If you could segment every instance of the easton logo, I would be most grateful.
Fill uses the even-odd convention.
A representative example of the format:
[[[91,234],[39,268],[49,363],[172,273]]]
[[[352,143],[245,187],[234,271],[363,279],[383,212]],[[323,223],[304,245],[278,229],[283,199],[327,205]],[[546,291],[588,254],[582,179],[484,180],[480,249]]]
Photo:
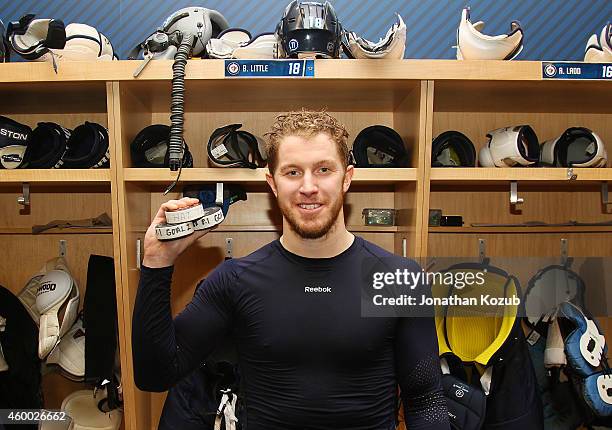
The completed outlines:
[[[43,284],[38,288],[37,293],[37,295],[39,295],[43,293],[53,291],[55,290],[57,285],[54,283],[45,283],[47,284]]]
[[[24,141],[28,139],[28,135],[24,133],[20,133],[14,132],[13,131],[2,128],[0,128],[0,135],[5,136],[18,140],[22,140]]]

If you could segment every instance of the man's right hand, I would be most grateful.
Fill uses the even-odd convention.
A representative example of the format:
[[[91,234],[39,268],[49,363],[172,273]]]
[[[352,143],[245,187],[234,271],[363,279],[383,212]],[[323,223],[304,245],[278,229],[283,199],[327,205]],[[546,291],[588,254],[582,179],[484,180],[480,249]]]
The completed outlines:
[[[166,241],[161,241],[157,239],[155,231],[155,226],[166,222],[165,211],[174,211],[196,205],[200,203],[198,199],[185,197],[179,200],[171,200],[162,204],[147,231],[145,235],[144,244],[144,254],[143,265],[152,268],[160,268],[174,265],[175,261],[182,252],[212,229],[195,231],[193,234],[179,239]]]

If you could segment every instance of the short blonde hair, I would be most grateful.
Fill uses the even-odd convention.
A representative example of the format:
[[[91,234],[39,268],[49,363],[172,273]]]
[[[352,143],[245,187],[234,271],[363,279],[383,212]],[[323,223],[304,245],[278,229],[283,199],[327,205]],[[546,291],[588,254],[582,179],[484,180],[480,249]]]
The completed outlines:
[[[301,111],[293,111],[278,115],[269,132],[265,134],[267,138],[266,148],[269,172],[273,174],[277,166],[278,160],[277,158],[280,142],[284,137],[292,135],[304,137],[311,137],[319,133],[326,133],[334,141],[344,169],[348,166],[349,158],[349,151],[347,142],[349,135],[344,125],[335,118],[325,111],[310,111],[302,109]]]

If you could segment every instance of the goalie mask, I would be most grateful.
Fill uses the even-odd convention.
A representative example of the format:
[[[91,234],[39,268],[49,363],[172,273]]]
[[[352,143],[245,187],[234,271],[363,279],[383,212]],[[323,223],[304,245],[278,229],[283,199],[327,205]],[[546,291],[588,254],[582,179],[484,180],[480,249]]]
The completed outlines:
[[[470,20],[470,12],[469,8],[463,8],[460,25],[457,31],[457,59],[462,60],[512,60],[523,50],[523,31],[518,21],[511,21],[511,32],[507,34],[492,36],[481,33],[485,25],[482,21],[472,24]]]
[[[216,129],[210,137],[207,147],[208,155],[214,166],[219,167],[247,167],[253,169],[266,166],[267,161],[267,154],[264,146],[264,142],[249,132],[243,130],[239,130],[242,124],[232,124]]]
[[[603,142],[599,136],[587,128],[581,127],[573,127],[566,130],[560,137],[544,142],[541,148],[540,160],[542,164],[557,167],[605,167],[607,163],[607,153]]]
[[[406,25],[398,13],[398,22],[393,25],[387,32],[384,38],[382,38],[376,43],[369,41],[358,36],[353,32],[345,32],[342,45],[343,51],[349,58],[362,59],[366,58],[373,59],[403,59],[404,55],[406,40]]]
[[[479,162],[482,167],[511,167],[516,165],[525,166],[535,164],[539,158],[539,146],[538,139],[533,129],[527,125],[508,127],[498,129],[491,131],[487,134],[489,141],[479,152]]]
[[[476,155],[474,145],[467,136],[457,131],[446,131],[434,139],[432,143],[432,155],[431,162],[432,167],[475,167]]]
[[[601,29],[600,35],[594,34],[588,39],[585,50],[584,61],[594,63],[612,62],[612,23],[609,23]]]
[[[278,41],[275,33],[263,33],[253,38],[247,30],[243,29],[228,29],[221,33],[217,38],[213,38],[209,40],[206,46],[207,57],[219,59],[271,59],[278,58]]]
[[[277,27],[276,32],[282,52],[281,56],[288,58],[339,58],[340,52],[342,29],[332,5],[328,2],[293,0],[287,7],[282,18]]]

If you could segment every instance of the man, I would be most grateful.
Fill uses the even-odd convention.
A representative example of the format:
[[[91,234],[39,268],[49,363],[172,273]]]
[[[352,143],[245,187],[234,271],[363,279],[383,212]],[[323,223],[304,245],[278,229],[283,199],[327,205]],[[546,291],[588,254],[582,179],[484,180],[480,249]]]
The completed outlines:
[[[354,170],[348,163],[347,131],[333,117],[324,112],[300,111],[278,116],[269,133],[267,181],[277,199],[283,218],[282,237],[243,258],[225,261],[217,267],[198,289],[193,299],[173,321],[169,302],[172,267],[178,255],[205,233],[199,233],[173,242],[160,242],[155,238],[154,225],[165,221],[164,212],[198,204],[197,199],[172,200],[162,205],[146,234],[142,273],[133,316],[133,346],[135,381],[140,390],[165,391],[197,366],[226,335],[233,334],[238,350],[248,430],[300,429],[390,430],[395,428],[397,386],[399,382],[405,409],[405,420],[409,429],[449,429],[447,410],[441,387],[437,340],[433,318],[361,318],[360,269],[367,259],[391,258],[392,254],[348,232],[344,224],[343,199],[349,188]],[[414,270],[420,270],[415,262],[400,259]]]

